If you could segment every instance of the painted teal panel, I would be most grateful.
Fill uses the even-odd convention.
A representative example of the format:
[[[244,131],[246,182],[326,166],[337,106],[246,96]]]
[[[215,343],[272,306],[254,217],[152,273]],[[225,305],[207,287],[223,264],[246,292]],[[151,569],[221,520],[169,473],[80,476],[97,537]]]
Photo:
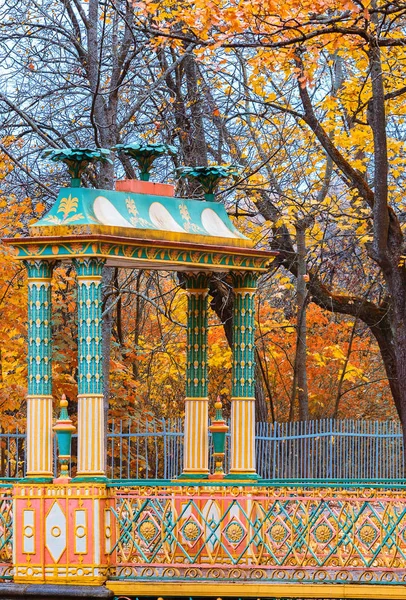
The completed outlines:
[[[100,225],[138,230],[172,231],[178,233],[215,237],[248,239],[236,229],[230,220],[222,204],[167,196],[159,196],[106,190],[82,188],[62,188],[55,203],[47,214],[36,223],[34,227]]]
[[[51,280],[54,263],[49,261],[33,260],[26,260],[25,264],[28,274],[28,395],[52,396],[52,339]]]

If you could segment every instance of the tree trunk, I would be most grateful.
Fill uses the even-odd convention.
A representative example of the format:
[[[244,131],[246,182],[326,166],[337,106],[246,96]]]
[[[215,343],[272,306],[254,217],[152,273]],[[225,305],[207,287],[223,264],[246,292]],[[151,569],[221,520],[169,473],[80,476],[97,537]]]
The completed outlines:
[[[266,399],[266,392],[262,374],[260,366],[257,361],[255,368],[255,413],[257,422],[268,422],[269,420],[268,407]],[[256,353],[257,359],[258,362],[258,353]]]
[[[141,329],[141,323],[143,303],[140,294],[139,296],[141,279],[144,271],[140,269],[137,274],[136,281],[136,307],[135,312],[134,335],[134,357],[132,365],[133,378],[137,381],[139,375],[138,352],[139,340]]]
[[[307,269],[306,260],[306,223],[296,223],[297,258],[298,271],[297,280],[297,320],[296,318],[297,337],[295,363],[295,373],[294,380],[296,383],[292,396],[293,400],[297,394],[299,408],[299,421],[309,420],[308,392],[307,373],[307,309],[308,299],[306,281],[306,273]]]

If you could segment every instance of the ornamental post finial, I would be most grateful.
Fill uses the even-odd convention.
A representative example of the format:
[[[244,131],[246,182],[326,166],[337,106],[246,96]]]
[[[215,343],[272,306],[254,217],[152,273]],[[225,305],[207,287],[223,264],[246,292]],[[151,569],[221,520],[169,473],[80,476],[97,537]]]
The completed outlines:
[[[209,430],[212,434],[213,444],[214,450],[213,454],[215,465],[215,470],[214,474],[209,475],[209,479],[223,479],[225,475],[224,470],[225,445],[226,439],[226,435],[229,429],[223,417],[221,397],[219,395],[215,404],[215,418],[209,428]]]
[[[56,433],[58,449],[58,457],[60,468],[60,473],[58,478],[54,479],[54,483],[68,483],[70,480],[69,465],[71,457],[71,445],[72,435],[76,430],[67,412],[68,402],[65,394],[62,394],[60,402],[60,412],[59,417],[53,429]]]

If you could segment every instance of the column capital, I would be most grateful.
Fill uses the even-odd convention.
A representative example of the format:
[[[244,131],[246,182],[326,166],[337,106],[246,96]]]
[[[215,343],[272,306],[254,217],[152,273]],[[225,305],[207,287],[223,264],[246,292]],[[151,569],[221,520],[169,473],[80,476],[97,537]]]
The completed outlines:
[[[29,279],[33,279],[50,280],[52,277],[53,270],[58,262],[53,260],[31,259],[27,259],[22,261],[27,270],[28,276]]]
[[[257,285],[258,278],[260,277],[260,273],[255,271],[238,271],[231,273],[234,291],[237,292],[255,292]]]
[[[190,293],[200,293],[207,292],[209,285],[210,280],[212,273],[202,272],[184,272],[185,287],[187,292]]]
[[[90,278],[88,277],[101,278],[102,274],[103,268],[106,262],[104,258],[94,257],[89,258],[74,258],[72,262],[74,266],[77,273],[78,278],[83,277]]]

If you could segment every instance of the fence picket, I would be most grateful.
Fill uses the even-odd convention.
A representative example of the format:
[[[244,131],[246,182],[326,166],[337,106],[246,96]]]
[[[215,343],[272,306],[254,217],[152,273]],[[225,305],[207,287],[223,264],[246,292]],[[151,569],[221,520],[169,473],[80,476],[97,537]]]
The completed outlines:
[[[379,479],[404,479],[404,465],[402,429],[399,422],[362,421],[325,419],[313,421],[284,423],[256,423],[256,453],[258,474],[265,479],[342,479],[346,480]],[[173,479],[183,471],[183,421],[179,418],[173,419],[142,422],[134,419],[123,420],[111,419],[107,434],[107,476],[112,479]],[[17,429],[14,433],[0,432],[0,445],[4,449],[0,463],[0,478],[18,479],[24,476],[25,462],[25,433]],[[225,470],[229,470],[230,458],[230,431],[226,437]],[[212,439],[209,435],[210,466],[213,470]],[[74,473],[76,461],[72,458],[72,467]],[[54,460],[56,465],[56,447],[54,447]],[[76,448],[76,438],[72,447]]]

